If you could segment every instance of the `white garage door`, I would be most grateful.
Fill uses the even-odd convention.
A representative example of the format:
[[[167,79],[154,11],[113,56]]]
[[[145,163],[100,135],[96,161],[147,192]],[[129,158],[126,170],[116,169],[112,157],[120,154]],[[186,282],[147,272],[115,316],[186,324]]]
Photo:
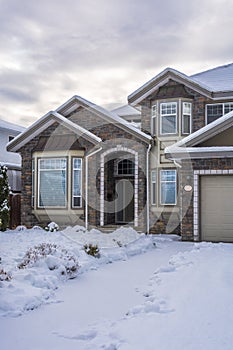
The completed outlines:
[[[201,206],[200,210],[201,218],[201,239],[206,241],[225,242],[233,242],[233,176],[223,175],[217,176],[214,175],[210,176],[201,176]]]

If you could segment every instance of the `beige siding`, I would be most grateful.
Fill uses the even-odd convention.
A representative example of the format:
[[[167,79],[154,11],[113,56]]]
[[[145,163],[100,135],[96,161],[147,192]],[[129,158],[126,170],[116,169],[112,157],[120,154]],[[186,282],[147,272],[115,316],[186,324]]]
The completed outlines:
[[[212,175],[208,176],[201,176],[201,239],[205,241],[214,241],[233,242],[233,176],[223,175],[216,176]]]

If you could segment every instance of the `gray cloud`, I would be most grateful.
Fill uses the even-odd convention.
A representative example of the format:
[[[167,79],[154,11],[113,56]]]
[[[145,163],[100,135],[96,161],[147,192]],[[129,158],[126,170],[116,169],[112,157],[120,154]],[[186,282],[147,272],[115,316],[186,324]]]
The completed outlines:
[[[157,0],[65,0],[40,0],[40,2],[33,0],[0,0],[0,84],[1,118],[10,119],[27,124],[53,108],[57,107],[74,94],[79,94],[86,98],[103,105],[114,103],[126,103],[127,95],[167,66],[171,66],[188,74],[232,61],[233,44],[230,37],[233,27],[231,16],[233,5],[232,0],[197,0],[190,2],[183,0],[166,0],[162,2]]]

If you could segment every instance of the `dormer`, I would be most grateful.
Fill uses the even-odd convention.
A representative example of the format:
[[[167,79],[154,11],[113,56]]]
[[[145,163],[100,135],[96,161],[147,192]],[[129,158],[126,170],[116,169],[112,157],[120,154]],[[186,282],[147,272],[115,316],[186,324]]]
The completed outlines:
[[[131,106],[137,107],[141,106],[142,122],[142,129],[154,136],[159,138],[180,137],[185,136],[197,130],[219,117],[233,109],[233,63],[204,72],[189,77],[182,73],[171,68],[167,68],[134,92],[128,96],[128,101]]]

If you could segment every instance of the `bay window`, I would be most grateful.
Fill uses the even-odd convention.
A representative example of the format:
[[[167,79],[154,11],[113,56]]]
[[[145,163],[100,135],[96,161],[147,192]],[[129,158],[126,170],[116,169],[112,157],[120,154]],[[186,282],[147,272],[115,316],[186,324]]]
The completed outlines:
[[[166,103],[161,103],[160,106],[160,133],[163,134],[176,134],[177,132],[177,103],[175,102],[168,102]]]
[[[152,135],[156,135],[157,127],[156,129],[157,119],[157,105],[155,104],[156,105],[152,105],[151,110],[151,133]]]
[[[72,196],[72,207],[77,208],[83,207],[82,206],[82,159],[80,158],[73,158],[73,177]]]
[[[177,185],[176,183],[177,179],[176,170],[161,170],[160,173],[160,204],[163,205],[175,205],[176,203],[176,194],[177,188],[176,190]]]
[[[192,104],[188,102],[183,102],[182,117],[182,133],[185,134],[190,134],[191,132],[191,118],[192,108]]]
[[[38,207],[66,207],[67,201],[67,158],[46,158],[44,159],[39,159],[38,166]]]

